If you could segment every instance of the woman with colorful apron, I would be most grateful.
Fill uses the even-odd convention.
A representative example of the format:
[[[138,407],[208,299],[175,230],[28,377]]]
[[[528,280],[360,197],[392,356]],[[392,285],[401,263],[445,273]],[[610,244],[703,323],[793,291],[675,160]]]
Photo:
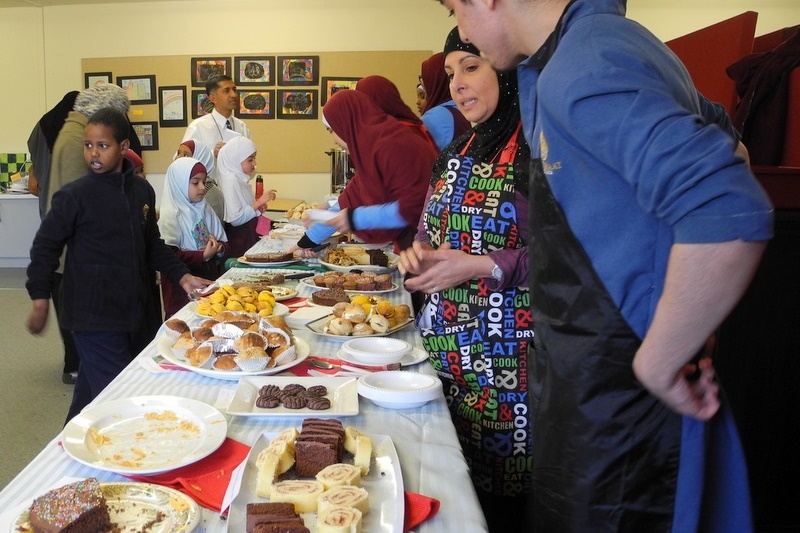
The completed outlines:
[[[406,287],[428,293],[417,321],[425,347],[442,382],[451,413],[490,532],[523,531],[526,497],[530,484],[533,447],[526,404],[526,350],[533,336],[527,284],[527,227],[527,170],[530,152],[521,135],[515,73],[497,74],[474,47],[461,41],[455,28],[447,38],[445,67],[450,78],[453,97],[466,117],[479,124],[449,146],[437,159],[415,247],[403,254],[403,268],[417,276],[406,280]],[[413,250],[432,249],[450,258],[429,269],[414,262]],[[437,268],[453,274],[463,265],[476,265],[459,272],[457,280],[436,272]]]

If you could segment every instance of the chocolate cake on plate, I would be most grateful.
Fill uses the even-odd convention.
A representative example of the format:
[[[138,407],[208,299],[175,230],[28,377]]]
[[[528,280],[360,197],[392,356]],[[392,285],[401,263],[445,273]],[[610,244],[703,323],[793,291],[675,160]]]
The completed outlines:
[[[312,302],[318,305],[327,306],[331,307],[340,302],[349,302],[350,298],[343,289],[339,288],[327,289],[315,292],[311,295]]]
[[[99,483],[96,478],[88,478],[50,491],[35,499],[29,511],[29,518],[32,529],[36,533],[55,533],[65,531],[72,533],[104,533],[112,529],[109,512]]]

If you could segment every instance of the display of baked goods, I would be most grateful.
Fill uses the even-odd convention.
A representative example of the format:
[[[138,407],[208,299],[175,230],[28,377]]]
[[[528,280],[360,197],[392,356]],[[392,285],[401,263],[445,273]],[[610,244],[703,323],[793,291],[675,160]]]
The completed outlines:
[[[289,252],[265,252],[261,253],[246,254],[240,258],[247,262],[254,263],[274,263],[291,261],[295,259],[293,253]]]
[[[257,372],[287,364],[296,359],[297,355],[295,339],[291,329],[282,317],[260,317],[248,314],[226,310],[205,321],[200,327],[179,333],[180,325],[174,323],[165,329],[165,334],[174,340],[171,348],[174,355],[182,354],[191,366],[200,368],[224,371],[234,371]]]
[[[341,288],[332,288],[314,292],[311,296],[311,299],[314,304],[332,307],[339,303],[350,303],[350,296]]]
[[[302,202],[293,208],[286,211],[286,218],[292,220],[301,220],[304,212],[310,209],[317,209],[325,207],[322,203],[316,202],[312,203]]]
[[[358,265],[367,266],[367,265],[388,267],[389,258],[383,250],[377,249],[368,249],[361,246],[351,245],[332,248],[327,251],[324,258],[325,262],[335,265],[345,267]]]
[[[267,289],[259,290],[250,284],[235,283],[231,285],[223,285],[208,296],[204,296],[196,300],[197,313],[206,316],[212,316],[225,311],[252,313],[262,317],[268,317],[272,315],[276,302],[275,296],[271,290]]]
[[[97,478],[89,478],[84,480],[78,481],[47,492],[34,500],[29,510],[29,521],[34,532],[51,532],[68,531],[78,533],[93,533],[110,531],[112,526],[108,507]]]
[[[269,499],[269,504],[252,503],[247,505],[247,531],[258,531],[259,525],[289,520],[302,522],[302,518],[291,514],[316,513],[316,532],[334,532],[349,523],[347,531],[359,531],[362,518],[369,510],[369,493],[361,485],[362,476],[368,475],[373,451],[372,440],[352,427],[345,428],[340,421],[333,419],[306,418],[299,429],[289,428],[278,434],[259,454],[256,460],[257,473],[256,496]]]
[[[319,287],[331,289],[335,288],[339,288],[346,291],[388,291],[394,288],[391,275],[387,273],[363,272],[347,272],[329,271],[324,273],[316,275],[307,280],[306,283]]]
[[[322,331],[328,334],[339,336],[351,336],[384,334],[396,327],[407,323],[411,316],[411,310],[407,304],[394,305],[386,299],[371,299],[365,295],[358,295],[348,303],[337,303],[333,308],[332,314],[326,319]]]

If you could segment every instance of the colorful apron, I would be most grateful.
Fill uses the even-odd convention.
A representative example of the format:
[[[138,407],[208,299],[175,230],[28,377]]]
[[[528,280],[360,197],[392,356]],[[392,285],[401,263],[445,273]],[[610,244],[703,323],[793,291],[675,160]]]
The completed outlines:
[[[532,444],[527,406],[527,345],[533,337],[528,288],[513,287],[498,291],[489,291],[484,278],[474,278],[458,286],[429,295],[417,319],[423,342],[435,370],[444,384],[444,392],[476,489],[500,496],[519,496],[530,488]],[[484,255],[491,251],[526,246],[520,241],[519,222],[516,216],[513,160],[517,150],[518,129],[494,162],[479,163],[464,155],[469,143],[461,153],[450,157],[445,171],[435,186],[424,216],[424,224],[433,247],[438,248],[445,242],[472,255]]]

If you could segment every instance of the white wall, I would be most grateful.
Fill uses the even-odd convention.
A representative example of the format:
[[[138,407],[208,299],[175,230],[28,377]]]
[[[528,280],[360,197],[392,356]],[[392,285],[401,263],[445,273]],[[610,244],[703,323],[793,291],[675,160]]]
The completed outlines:
[[[0,54],[0,68],[5,78],[0,87],[0,152],[25,152],[27,137],[38,118],[68,91],[82,88],[81,58],[158,55],[305,52],[323,51],[440,49],[446,34],[455,22],[435,0],[226,0],[199,0],[190,2],[144,2],[125,4],[77,5],[37,8],[0,8],[0,50],[13,52]],[[749,10],[759,12],[757,35],[800,23],[800,1],[793,0],[629,0],[628,16],[650,28],[660,39],[668,40]]]

